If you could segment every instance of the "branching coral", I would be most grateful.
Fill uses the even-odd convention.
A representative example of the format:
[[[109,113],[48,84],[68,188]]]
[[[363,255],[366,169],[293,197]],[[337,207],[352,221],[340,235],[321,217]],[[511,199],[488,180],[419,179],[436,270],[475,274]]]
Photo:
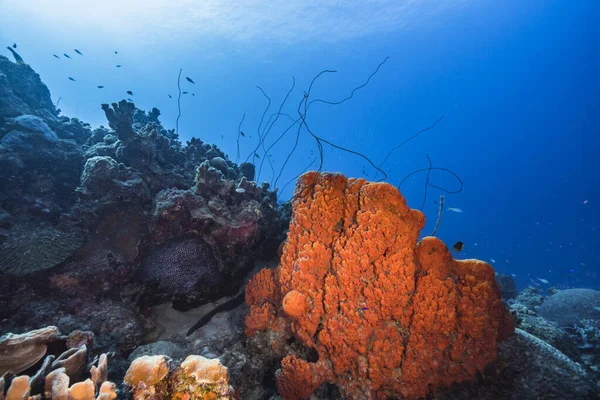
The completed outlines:
[[[117,133],[120,140],[125,141],[129,140],[137,135],[132,126],[133,124],[133,116],[135,109],[135,104],[122,100],[118,103],[112,103],[112,108],[107,104],[102,104],[101,106],[104,111],[110,127]]]
[[[274,271],[263,270],[248,284],[246,298],[251,310],[246,320],[246,334],[253,335],[267,329],[274,345],[280,347],[292,334],[306,346],[318,352],[318,362],[308,362],[293,354],[285,358],[277,375],[278,388],[285,399],[307,398],[321,383],[329,382],[337,384],[345,398],[360,399],[400,397],[408,399],[425,396],[432,388],[470,379],[496,357],[496,343],[510,334],[514,329],[510,315],[502,303],[491,266],[478,260],[455,261],[442,241],[428,236],[418,243],[418,235],[425,222],[422,212],[410,209],[397,189],[386,183],[369,183],[362,179],[350,179],[338,174],[319,174],[311,171],[300,178],[293,201],[293,214],[290,229],[279,267]]]

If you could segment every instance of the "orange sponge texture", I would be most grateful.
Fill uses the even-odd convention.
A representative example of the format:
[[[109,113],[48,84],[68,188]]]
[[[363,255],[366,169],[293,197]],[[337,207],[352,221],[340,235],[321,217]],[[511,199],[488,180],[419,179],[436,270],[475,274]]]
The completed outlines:
[[[515,330],[511,316],[502,303],[492,267],[479,260],[455,261],[446,246],[437,238],[427,237],[418,242],[419,233],[426,221],[420,211],[410,209],[397,188],[385,183],[373,183],[360,179],[349,179],[339,174],[309,172],[300,177],[293,200],[292,220],[280,264],[275,270],[262,270],[248,284],[245,299],[251,309],[246,319],[246,334],[250,336],[266,330],[282,343],[292,335],[318,353],[318,362],[309,362],[291,354],[284,358],[276,379],[279,391],[285,399],[305,399],[323,382],[335,383],[347,399],[421,398],[435,387],[472,379],[477,370],[481,370],[497,356],[497,341],[507,337]]]

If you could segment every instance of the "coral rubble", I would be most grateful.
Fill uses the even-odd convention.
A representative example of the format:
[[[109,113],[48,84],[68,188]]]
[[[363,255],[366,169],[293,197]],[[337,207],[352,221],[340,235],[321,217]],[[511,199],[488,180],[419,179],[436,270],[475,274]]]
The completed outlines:
[[[250,309],[246,322],[246,334],[253,336],[269,330],[274,352],[286,352],[286,343],[293,336],[317,353],[317,360],[307,361],[292,352],[283,359],[276,378],[279,391],[286,399],[308,398],[317,387],[326,382],[336,383],[345,398],[421,398],[434,388],[471,379],[496,358],[498,340],[507,339],[514,329],[512,318],[502,303],[492,267],[478,260],[454,261],[444,244],[434,237],[427,237],[417,244],[419,232],[425,223],[422,212],[409,209],[397,189],[388,184],[369,183],[361,179],[348,179],[338,174],[320,174],[313,172],[301,176],[294,196],[292,222],[279,267],[273,271],[265,269],[249,282],[245,296]]]

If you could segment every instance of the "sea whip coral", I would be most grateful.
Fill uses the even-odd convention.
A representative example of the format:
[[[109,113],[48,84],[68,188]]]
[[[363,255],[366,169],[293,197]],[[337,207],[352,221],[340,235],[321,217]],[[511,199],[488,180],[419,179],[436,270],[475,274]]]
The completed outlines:
[[[246,321],[246,334],[250,336],[262,331],[270,331],[274,350],[285,348],[285,343],[292,335],[318,354],[317,362],[309,362],[291,353],[284,359],[276,377],[279,391],[285,399],[305,399],[323,382],[335,383],[347,399],[367,399],[397,397],[415,399],[424,396],[435,387],[472,379],[477,370],[481,370],[497,356],[497,341],[508,337],[514,329],[512,318],[502,303],[492,267],[479,260],[454,261],[446,246],[435,237],[427,237],[418,243],[418,235],[424,224],[424,215],[419,211],[410,209],[397,189],[387,183],[370,183],[362,179],[349,179],[339,174],[309,172],[300,178],[294,195],[292,221],[280,264],[276,270],[262,270],[248,284],[245,297],[250,309]]]

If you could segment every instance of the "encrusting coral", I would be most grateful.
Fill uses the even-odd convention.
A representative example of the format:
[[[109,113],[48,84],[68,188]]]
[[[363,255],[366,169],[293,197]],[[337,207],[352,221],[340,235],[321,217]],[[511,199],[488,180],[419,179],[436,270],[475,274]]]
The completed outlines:
[[[246,333],[250,336],[266,331],[275,352],[289,351],[286,343],[293,336],[318,354],[317,362],[308,362],[292,352],[283,359],[276,377],[279,392],[286,399],[305,399],[324,382],[335,383],[347,399],[363,399],[400,397],[406,399],[420,398],[437,387],[471,379],[497,356],[497,341],[507,338],[514,330],[512,318],[502,302],[491,265],[477,260],[454,261],[446,246],[437,238],[427,237],[418,243],[419,232],[424,225],[424,215],[419,211],[410,209],[397,189],[387,183],[370,183],[362,179],[349,179],[341,175],[309,172],[299,179],[293,202],[292,221],[280,264],[276,270],[262,270],[248,284],[245,298],[251,309],[246,319]]]

